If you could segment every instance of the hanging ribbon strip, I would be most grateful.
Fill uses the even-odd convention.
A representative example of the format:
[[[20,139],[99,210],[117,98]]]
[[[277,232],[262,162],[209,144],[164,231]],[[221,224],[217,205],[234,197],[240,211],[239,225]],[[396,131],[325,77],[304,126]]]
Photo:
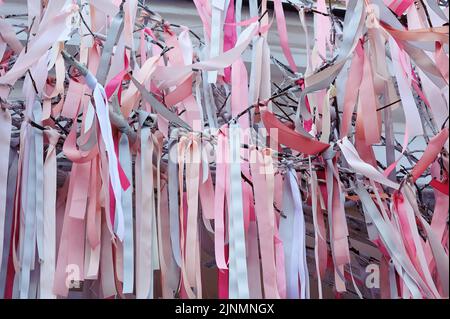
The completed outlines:
[[[449,50],[448,1],[371,0],[325,1],[265,1],[196,0],[183,6],[203,27],[190,29],[183,14],[170,14],[176,21],[166,21],[153,2],[90,0],[72,1],[0,2],[0,273],[0,297],[8,299],[105,298],[135,299],[162,298],[278,299],[341,298],[449,298],[448,198],[449,194]],[[375,282],[369,282],[373,268],[377,270]]]
[[[229,132],[230,136],[230,171],[229,176],[230,180],[229,211],[229,261],[230,265],[229,270],[229,298],[245,299],[249,298],[248,276],[246,256],[245,237],[243,209],[243,192],[240,180],[241,167],[240,162],[240,129],[238,124],[231,124]]]
[[[291,169],[287,173],[284,183],[283,198],[283,211],[286,217],[280,221],[280,235],[284,244],[285,261],[287,280],[287,298],[304,299],[310,297],[309,281],[308,268],[306,256],[306,233],[304,216],[301,197],[298,187],[295,171]],[[300,280],[300,286],[297,284]]]
[[[0,133],[0,151],[3,155],[0,162],[1,163],[0,170],[1,177],[2,182],[0,186],[0,239],[1,247],[3,248],[4,242],[5,227],[6,211],[7,187],[8,176],[9,162],[9,157],[11,134],[11,116],[9,112],[5,109],[0,109],[0,126],[2,131]],[[3,257],[3,249],[0,252],[0,257]]]

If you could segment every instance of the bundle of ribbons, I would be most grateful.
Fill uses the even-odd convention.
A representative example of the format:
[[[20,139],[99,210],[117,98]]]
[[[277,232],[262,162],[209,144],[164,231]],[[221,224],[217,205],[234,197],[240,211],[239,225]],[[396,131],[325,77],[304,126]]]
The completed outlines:
[[[26,0],[26,12],[4,13],[15,1],[0,1],[0,298],[302,298],[449,298],[449,159],[448,154],[449,66],[448,1],[370,0],[318,1],[192,0],[203,29],[194,29],[164,19],[152,6],[153,1],[123,0]],[[290,48],[299,41],[305,44],[301,62]],[[268,39],[269,32],[277,35],[270,43],[282,47],[278,57],[272,54]],[[298,30],[288,38],[286,15]],[[404,123],[398,142],[398,113]],[[422,149],[410,149],[416,140],[424,141]],[[282,82],[274,82],[274,73],[281,74]],[[176,5],[176,1],[163,1],[166,6]],[[10,22],[22,16],[23,24]]]

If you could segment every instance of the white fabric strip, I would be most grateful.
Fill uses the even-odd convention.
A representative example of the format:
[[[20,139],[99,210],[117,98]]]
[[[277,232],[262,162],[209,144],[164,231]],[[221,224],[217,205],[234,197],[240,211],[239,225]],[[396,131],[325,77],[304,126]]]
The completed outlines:
[[[133,293],[134,283],[134,235],[132,193],[132,186],[126,190],[122,190],[122,204],[124,215],[124,228],[123,251],[123,293]],[[119,160],[124,171],[129,181],[132,182],[132,161],[129,144],[128,137],[126,134],[122,133],[119,143]]]
[[[229,297],[232,299],[249,299],[249,293],[245,239],[244,227],[243,204],[241,176],[240,145],[240,126],[236,123],[232,123],[229,130],[230,137],[230,189],[229,232],[229,245],[230,249],[229,258]]]

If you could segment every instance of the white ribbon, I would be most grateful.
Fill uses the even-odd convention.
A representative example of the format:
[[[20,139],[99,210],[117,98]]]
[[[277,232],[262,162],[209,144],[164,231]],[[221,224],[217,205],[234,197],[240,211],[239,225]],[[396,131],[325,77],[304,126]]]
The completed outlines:
[[[226,8],[227,8],[226,4],[229,3],[229,0],[212,0],[211,11],[211,29],[210,52],[210,58],[216,57],[220,55],[223,50],[223,25],[225,18]],[[208,72],[208,83],[216,83],[218,71],[214,70]]]
[[[361,200],[364,211],[371,217],[380,234],[380,238],[384,244],[390,255],[401,267],[401,268],[396,271],[403,277],[404,281],[414,298],[422,298],[422,293],[420,292],[418,286],[422,289],[427,296],[432,297],[432,293],[415,269],[407,255],[398,233],[396,233],[391,225],[385,221],[383,219],[375,204],[366,190],[361,185],[357,185],[355,191]]]
[[[285,177],[283,195],[283,212],[286,218],[281,218],[280,223],[280,236],[282,240],[285,254],[286,281],[287,287],[287,297],[294,299],[304,299],[309,298],[309,276],[306,258],[305,225],[301,196],[298,185],[294,169],[289,169]],[[300,278],[300,288],[298,284]]]
[[[134,245],[133,216],[132,193],[132,187],[130,187],[126,190],[122,190],[122,205],[124,213],[124,228],[123,251],[123,293],[133,293],[134,281]],[[119,144],[119,159],[122,167],[129,181],[132,182],[132,162],[128,138],[126,134],[122,133]]]
[[[238,123],[232,123],[229,130],[230,136],[230,191],[229,226],[229,298],[248,299],[249,295],[245,239],[244,228],[243,205],[240,156],[240,129]]]
[[[115,152],[110,119],[109,118],[109,107],[107,98],[103,87],[90,72],[85,77],[88,85],[93,91],[93,95],[95,103],[95,108],[99,123],[102,137],[107,152],[108,162],[108,168],[110,176],[110,179],[116,201],[117,217],[117,236],[122,242],[124,237],[124,219],[121,196],[122,190],[118,168],[118,160]]]

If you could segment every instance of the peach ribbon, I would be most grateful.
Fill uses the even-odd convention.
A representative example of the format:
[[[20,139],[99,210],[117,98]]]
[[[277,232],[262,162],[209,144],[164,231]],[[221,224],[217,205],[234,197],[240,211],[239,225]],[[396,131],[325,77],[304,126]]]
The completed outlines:
[[[182,282],[185,292],[189,299],[202,298],[202,290],[200,268],[200,249],[197,224],[198,208],[198,197],[199,177],[201,156],[199,151],[198,138],[192,132],[187,136],[182,136],[178,145],[179,185],[179,190],[180,194],[184,194],[184,189],[183,185],[184,177],[184,169],[186,169],[186,204],[182,198],[180,204],[181,228],[181,256],[182,262],[181,266]]]

